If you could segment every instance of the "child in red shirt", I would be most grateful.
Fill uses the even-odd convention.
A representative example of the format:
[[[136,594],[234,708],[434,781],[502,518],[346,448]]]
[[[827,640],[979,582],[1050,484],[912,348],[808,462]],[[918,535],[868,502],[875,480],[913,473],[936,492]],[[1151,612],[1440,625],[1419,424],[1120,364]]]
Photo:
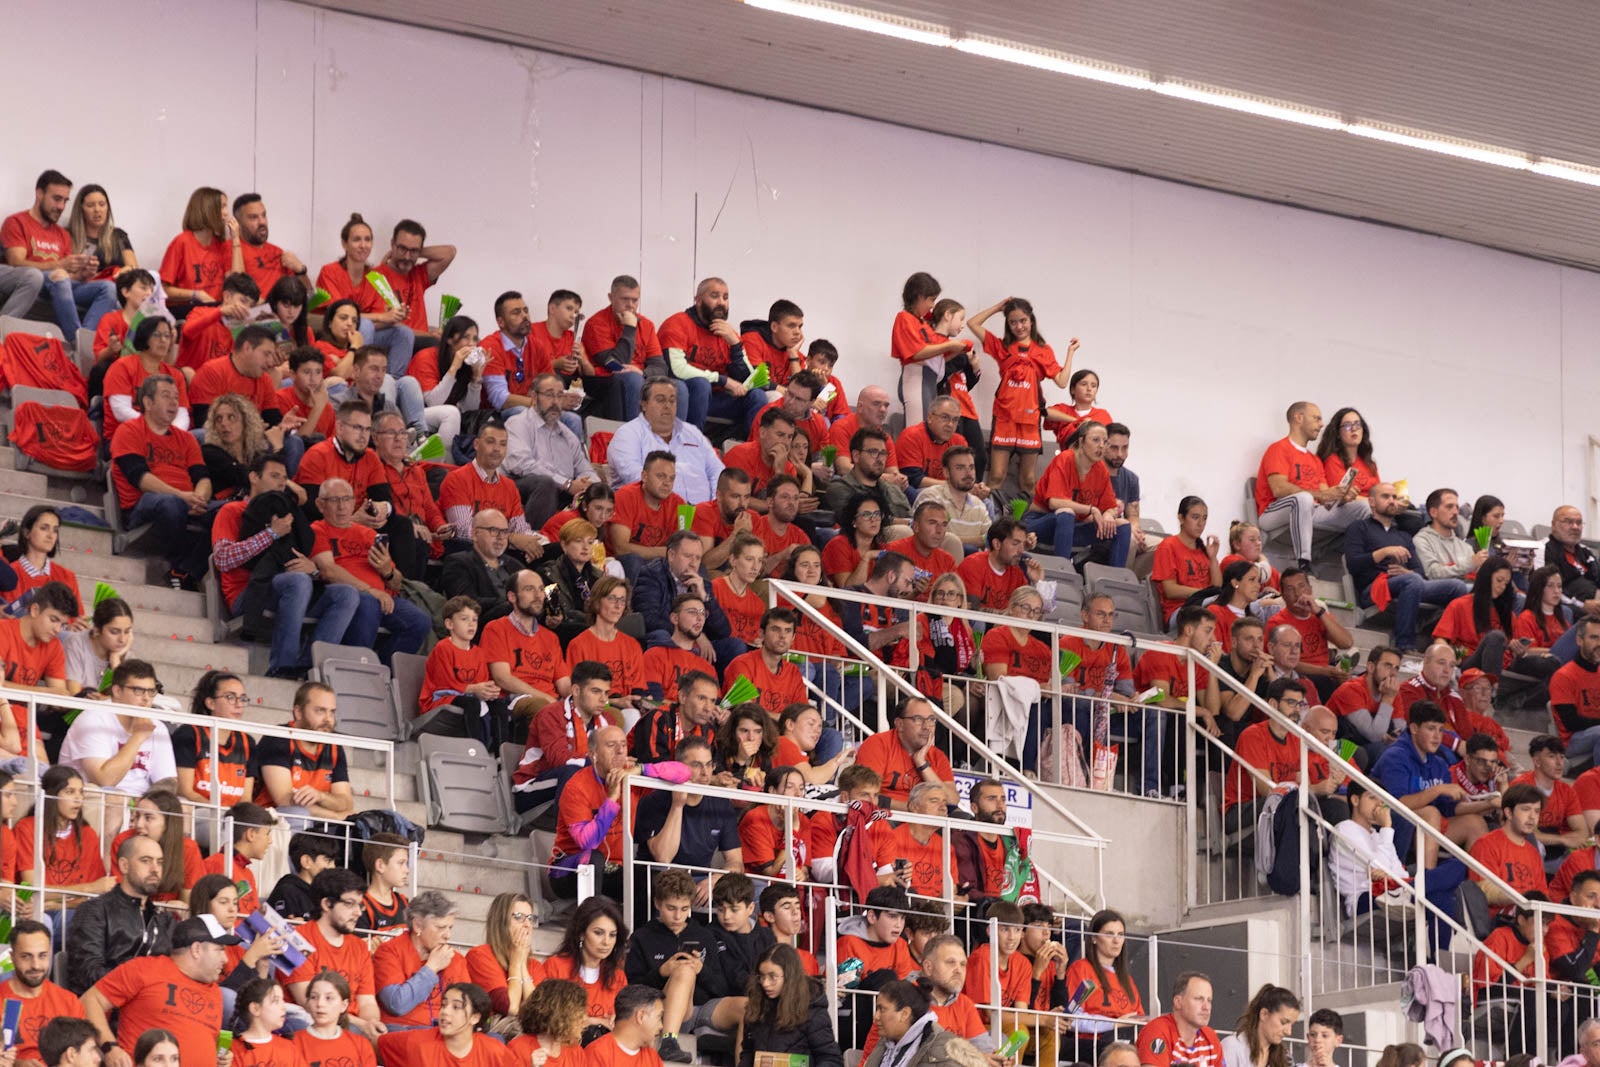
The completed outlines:
[[[984,351],[997,361],[1001,377],[994,398],[990,466],[985,480],[997,485],[1004,482],[1013,450],[1020,455],[1019,484],[1024,494],[1031,496],[1037,477],[1037,459],[1043,448],[1040,427],[1042,400],[1041,382],[1048,379],[1065,388],[1078,341],[1075,337],[1068,346],[1065,366],[1057,362],[1054,352],[1039,332],[1031,303],[1022,298],[1010,298],[980,312],[967,326],[980,339]],[[991,333],[981,325],[996,312],[1003,312],[1004,329],[1001,335]]]
[[[462,706],[467,713],[468,722],[475,722],[490,703],[501,700],[501,690],[491,677],[487,653],[474,642],[478,627],[479,605],[473,597],[463,595],[451,598],[442,609],[447,638],[437,644],[429,654],[419,695],[419,714],[450,704]],[[469,737],[476,732],[469,729]]]

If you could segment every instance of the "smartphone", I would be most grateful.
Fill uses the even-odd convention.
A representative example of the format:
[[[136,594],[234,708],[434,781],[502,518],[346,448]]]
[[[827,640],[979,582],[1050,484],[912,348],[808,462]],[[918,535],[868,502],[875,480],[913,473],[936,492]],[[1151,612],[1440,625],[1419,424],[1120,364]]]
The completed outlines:
[[[685,940],[680,943],[679,951],[687,954],[698,955],[701,951],[701,942],[697,940]]]
[[[378,547],[387,548],[389,541],[389,535],[382,533],[375,534],[375,545]]]

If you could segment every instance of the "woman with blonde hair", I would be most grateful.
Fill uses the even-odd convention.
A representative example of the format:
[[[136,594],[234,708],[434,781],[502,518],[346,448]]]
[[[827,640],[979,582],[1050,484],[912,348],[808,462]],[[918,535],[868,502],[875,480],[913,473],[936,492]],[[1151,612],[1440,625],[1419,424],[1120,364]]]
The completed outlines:
[[[515,1018],[525,1008],[529,995],[544,979],[544,967],[531,953],[534,912],[530,899],[522,893],[506,892],[497,895],[491,903],[485,922],[485,942],[468,951],[464,960],[473,981],[487,992],[496,1015]]]
[[[589,1067],[592,1061],[581,1043],[588,1016],[588,994],[582,985],[569,979],[551,978],[541,983],[523,1002],[517,1017],[521,1034],[508,1041],[507,1048],[518,1062],[538,1067]]]
[[[257,456],[265,452],[282,453],[288,469],[293,473],[305,451],[303,440],[281,424],[267,428],[254,404],[236,394],[228,393],[216,398],[209,406],[203,432],[204,442],[201,449],[216,500],[243,499],[249,496],[248,469]],[[291,482],[290,489],[303,505],[305,493]]]
[[[218,303],[221,299],[223,279],[230,273],[243,273],[245,269],[241,238],[222,191],[212,187],[200,187],[191,194],[183,215],[182,230],[169,244],[162,259],[160,276],[169,301],[197,305]]]
[[[138,268],[139,264],[127,234],[115,224],[107,192],[102,185],[92,183],[82,186],[77,192],[66,226],[72,240],[73,252],[93,256],[98,262],[98,269],[94,275],[96,279],[113,279],[125,270]]]

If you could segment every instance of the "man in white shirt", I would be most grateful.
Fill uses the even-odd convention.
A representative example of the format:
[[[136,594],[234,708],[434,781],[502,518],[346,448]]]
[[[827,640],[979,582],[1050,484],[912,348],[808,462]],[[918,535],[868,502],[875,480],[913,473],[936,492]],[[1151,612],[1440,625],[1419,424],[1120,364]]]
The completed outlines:
[[[977,481],[975,452],[969,447],[960,446],[947,450],[943,462],[947,477],[945,482],[932,485],[918,495],[918,503],[928,500],[937,500],[945,505],[949,516],[944,547],[959,561],[964,555],[985,548],[987,531],[995,516],[989,487]]]
[[[1371,909],[1371,894],[1383,879],[1398,883],[1409,881],[1409,874],[1396,852],[1391,813],[1383,800],[1367,792],[1359,781],[1351,779],[1346,787],[1351,816],[1335,826],[1336,839],[1332,853],[1333,875],[1347,916]]]
[[[159,721],[97,709],[81,710],[68,731],[59,754],[59,762],[74,767],[83,774],[87,782],[110,792],[141,796],[159,782],[176,780],[176,764],[167,726]],[[142,708],[151,708],[158,691],[155,669],[146,661],[130,659],[123,662],[113,673],[110,695],[113,703]]]
[[[639,417],[623,425],[615,434],[608,447],[607,460],[613,488],[640,481],[645,459],[652,451],[670,451],[676,459],[674,490],[686,503],[699,504],[714,498],[716,482],[725,466],[713,447],[700,430],[678,418],[678,394],[672,381],[655,377],[645,383],[641,396],[641,412]]]

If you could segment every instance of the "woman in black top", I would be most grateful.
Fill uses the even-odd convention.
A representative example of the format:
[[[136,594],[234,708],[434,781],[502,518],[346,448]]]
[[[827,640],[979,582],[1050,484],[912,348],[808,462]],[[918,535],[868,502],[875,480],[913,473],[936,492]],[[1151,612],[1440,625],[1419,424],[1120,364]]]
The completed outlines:
[[[842,1052],[836,1039],[821,991],[805,973],[799,954],[794,947],[779,942],[761,956],[748,985],[743,1044],[737,1067],[753,1067],[757,1052],[807,1055],[811,1067],[843,1067]]]

